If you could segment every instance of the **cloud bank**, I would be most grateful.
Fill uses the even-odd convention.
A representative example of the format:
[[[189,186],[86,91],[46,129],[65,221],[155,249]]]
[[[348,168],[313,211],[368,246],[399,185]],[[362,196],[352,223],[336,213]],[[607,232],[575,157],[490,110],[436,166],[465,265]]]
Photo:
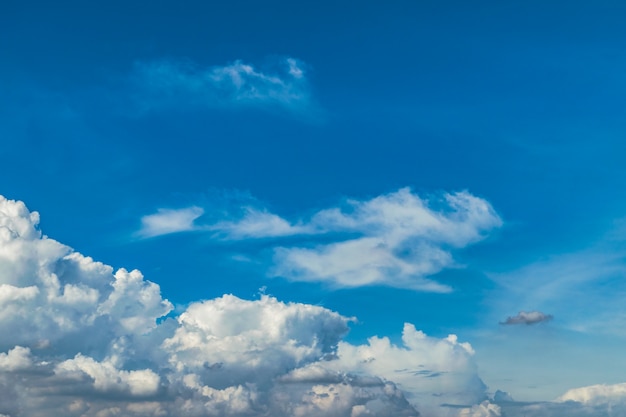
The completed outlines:
[[[352,319],[319,306],[283,302],[265,295],[256,300],[244,300],[232,295],[193,302],[179,316],[166,318],[173,306],[161,296],[159,285],[145,279],[139,271],[117,270],[83,255],[39,232],[39,214],[29,211],[23,203],[0,198],[0,342],[0,415],[37,417],[64,416],[244,416],[301,417],[416,416],[422,411],[434,416],[449,416],[449,408],[439,406],[443,403],[477,404],[485,398],[485,387],[477,376],[470,344],[458,342],[455,335],[442,339],[427,336],[406,323],[401,346],[394,345],[385,337],[372,337],[366,345],[353,345],[342,340]]]
[[[272,63],[273,68],[265,72],[239,60],[227,65],[201,68],[189,62],[171,61],[143,62],[136,64],[134,82],[139,89],[136,97],[142,107],[147,110],[163,107],[190,105],[205,107],[239,107],[280,108],[298,112],[310,108],[311,101],[304,63],[294,58],[284,58]]]
[[[39,214],[28,210],[23,203],[0,197],[0,342],[0,416],[58,417],[153,416],[171,417],[202,416],[343,417],[374,416],[495,417],[502,416],[626,416],[626,384],[588,386],[570,390],[552,402],[519,403],[502,394],[489,401],[473,360],[473,348],[453,335],[443,338],[430,337],[406,322],[399,346],[384,337],[372,336],[366,344],[354,345],[343,340],[352,319],[319,306],[283,302],[265,295],[256,300],[244,300],[232,295],[194,302],[176,317],[166,318],[173,306],[161,296],[159,286],[145,279],[139,271],[115,270],[43,235],[38,228]]]

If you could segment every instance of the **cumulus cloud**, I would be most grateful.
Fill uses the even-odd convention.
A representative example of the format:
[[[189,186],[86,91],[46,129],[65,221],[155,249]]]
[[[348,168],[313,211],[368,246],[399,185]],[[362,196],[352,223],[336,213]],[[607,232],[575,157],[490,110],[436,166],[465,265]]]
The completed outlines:
[[[205,212],[201,207],[192,206],[187,208],[179,209],[159,209],[157,213],[144,216],[141,219],[141,229],[135,234],[140,237],[146,238],[186,231],[190,231],[198,229],[194,222]]]
[[[310,94],[304,64],[295,58],[285,58],[273,63],[272,68],[265,71],[239,60],[227,65],[201,68],[188,62],[174,61],[142,62],[136,65],[136,84],[141,88],[137,98],[145,109],[151,109],[157,107],[189,104],[206,107],[251,106],[269,108],[278,107],[294,111],[299,111],[310,106]]]
[[[12,372],[20,370],[24,370],[30,368],[32,365],[31,354],[30,349],[20,346],[16,346],[6,353],[0,353],[0,371],[8,371]]]
[[[441,403],[482,401],[485,388],[475,372],[471,346],[452,335],[442,339],[427,336],[409,324],[405,325],[402,347],[394,345],[386,338],[372,337],[366,345],[353,345],[342,340],[352,319],[320,306],[283,302],[265,295],[253,302],[230,295],[191,303],[179,316],[165,319],[173,306],[161,296],[159,286],[145,279],[139,271],[115,270],[43,235],[38,228],[39,214],[29,211],[23,203],[0,197],[0,281],[3,296],[0,310],[0,414],[16,417],[188,416],[359,417],[419,416],[419,409],[433,416],[450,416]]]
[[[626,383],[609,385],[602,384],[583,387],[572,389],[568,391],[556,400],[560,402],[571,401],[578,402],[582,404],[596,406],[606,404],[612,404],[614,405],[621,404],[626,407]]]
[[[548,321],[552,320],[553,316],[548,314],[548,315],[538,311],[531,311],[529,312],[521,311],[515,316],[510,316],[504,321],[499,324],[506,325],[512,325],[523,324],[530,325]]]
[[[331,369],[363,375],[375,375],[394,382],[405,394],[408,401],[420,408],[424,415],[440,415],[441,411],[441,404],[474,404],[485,399],[485,386],[478,376],[472,357],[474,352],[470,344],[459,342],[454,334],[442,339],[431,337],[416,329],[414,325],[406,323],[403,329],[401,346],[395,345],[386,337],[371,337],[366,344],[357,346],[341,341],[337,351],[338,360],[329,362],[327,366]]]

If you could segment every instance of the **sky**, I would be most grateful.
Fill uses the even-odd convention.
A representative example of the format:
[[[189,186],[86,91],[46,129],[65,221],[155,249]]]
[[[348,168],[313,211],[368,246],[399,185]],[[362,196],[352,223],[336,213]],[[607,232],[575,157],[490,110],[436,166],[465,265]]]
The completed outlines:
[[[0,9],[0,261],[0,417],[37,416],[250,416],[363,417],[626,416],[626,306],[626,72],[626,4],[622,1],[360,1],[144,1],[46,2],[3,0]]]

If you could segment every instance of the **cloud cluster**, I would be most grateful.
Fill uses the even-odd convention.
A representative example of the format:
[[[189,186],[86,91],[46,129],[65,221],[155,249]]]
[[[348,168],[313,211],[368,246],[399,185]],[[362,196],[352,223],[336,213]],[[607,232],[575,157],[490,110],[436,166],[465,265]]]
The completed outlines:
[[[252,106],[265,108],[278,107],[294,111],[301,111],[310,105],[310,95],[303,62],[293,58],[286,58],[274,63],[275,70],[268,72],[264,72],[239,60],[227,65],[200,68],[188,62],[174,61],[142,62],[136,65],[135,83],[141,89],[138,98],[141,104],[146,110],[158,107],[188,104],[205,107]]]
[[[549,321],[553,319],[552,315],[547,314],[537,311],[531,311],[529,312],[521,311],[515,316],[510,316],[504,321],[499,324],[506,325],[510,325],[523,324],[530,325]]]
[[[402,346],[395,346],[386,338],[372,337],[366,345],[353,345],[342,340],[352,319],[319,306],[282,302],[266,295],[250,302],[231,295],[192,303],[179,316],[166,318],[173,306],[161,296],[158,284],[145,280],[139,271],[115,270],[41,234],[38,228],[39,214],[29,211],[23,203],[0,198],[0,343],[0,415],[37,417],[74,416],[94,417],[115,416],[246,416],[301,417],[418,416],[421,409],[433,416],[449,416],[442,403],[473,404],[483,400],[485,388],[476,373],[470,345],[458,342],[454,335],[441,339],[427,336],[409,324],[405,325]]]
[[[500,226],[502,221],[488,202],[467,192],[451,193],[429,201],[412,192],[408,187],[376,197],[370,200],[349,200],[340,206],[318,211],[306,220],[292,222],[268,211],[252,207],[245,207],[242,216],[206,225],[192,225],[194,218],[188,215],[191,208],[177,211],[163,211],[143,218],[139,235],[150,236],[155,235],[155,228],[147,224],[154,218],[161,219],[162,213],[173,219],[166,224],[179,224],[180,228],[160,228],[161,234],[191,229],[204,230],[213,234],[217,240],[273,239],[273,265],[270,274],[296,281],[323,282],[335,287],[353,287],[380,285],[430,292],[449,292],[452,288],[429,278],[444,269],[457,266],[452,255],[453,250],[462,248],[485,238],[489,231]],[[297,235],[301,242],[292,246],[282,246],[275,238]],[[182,217],[189,221],[177,222]],[[321,236],[325,243],[318,243]]]

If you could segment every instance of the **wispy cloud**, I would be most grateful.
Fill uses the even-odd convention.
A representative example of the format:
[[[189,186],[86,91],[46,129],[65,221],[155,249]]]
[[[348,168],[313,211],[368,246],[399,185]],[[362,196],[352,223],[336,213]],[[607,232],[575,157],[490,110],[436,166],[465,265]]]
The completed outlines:
[[[506,325],[510,325],[523,324],[530,325],[548,321],[552,320],[553,316],[548,314],[548,315],[538,311],[524,312],[526,311],[520,311],[517,315],[513,316],[509,316],[506,320],[499,324]]]
[[[141,229],[135,233],[137,237],[146,238],[186,231],[190,231],[198,229],[194,222],[198,218],[204,213],[204,209],[194,206],[181,209],[159,209],[157,213],[144,216],[141,219]]]
[[[488,202],[465,192],[446,194],[436,201],[425,201],[407,188],[366,201],[349,200],[345,206],[324,210],[316,213],[305,227],[318,233],[347,233],[355,237],[309,247],[278,247],[275,251],[273,273],[297,281],[320,281],[339,287],[355,287],[369,285],[383,285],[420,291],[449,292],[451,288],[428,278],[445,268],[455,266],[452,251],[483,239],[490,230],[501,225],[501,220]]]
[[[270,70],[263,71],[250,64],[238,60],[227,65],[202,68],[188,62],[168,60],[138,63],[136,67],[135,80],[140,92],[137,97],[144,110],[166,106],[193,105],[211,107],[248,106],[270,108],[277,107],[293,111],[300,112],[311,106],[310,91],[305,71],[306,65],[294,58],[285,58],[273,63]]]
[[[599,242],[592,247],[576,252],[551,257],[510,272],[489,275],[497,285],[492,297],[493,321],[499,319],[512,309],[531,309],[535,312],[548,311],[559,319],[559,326],[579,332],[624,335],[624,323],[626,323],[626,310],[623,306],[623,295],[626,291],[626,286],[621,278],[626,268],[624,260],[626,252],[623,247],[623,242],[611,238]],[[584,306],[595,305],[593,312]]]
[[[240,218],[236,220],[221,221],[215,224],[206,227],[206,230],[213,231],[220,237],[230,240],[235,240],[253,238],[262,238],[286,236],[301,234],[307,234],[311,231],[310,227],[303,225],[294,225],[277,215],[271,213],[265,210],[260,210],[253,207],[244,207],[244,215]]]
[[[503,222],[488,202],[467,192],[448,193],[429,201],[420,197],[408,188],[403,189],[368,200],[347,200],[343,205],[318,211],[307,219],[292,222],[266,210],[248,206],[244,207],[243,214],[237,218],[196,226],[193,222],[195,213],[163,211],[153,216],[156,227],[145,227],[141,235],[148,236],[186,230],[202,230],[212,233],[216,239],[233,240],[262,239],[297,236],[299,243],[292,246],[285,246],[274,240],[268,244],[273,246],[273,263],[270,274],[296,281],[323,282],[335,287],[355,287],[373,285],[381,285],[431,292],[450,292],[451,288],[430,278],[445,268],[458,267],[452,255],[453,251],[484,239],[491,230],[500,226]],[[316,243],[323,234],[325,243]],[[171,217],[176,227],[169,227]],[[142,220],[154,220],[149,215]],[[157,227],[165,222],[166,227]]]

